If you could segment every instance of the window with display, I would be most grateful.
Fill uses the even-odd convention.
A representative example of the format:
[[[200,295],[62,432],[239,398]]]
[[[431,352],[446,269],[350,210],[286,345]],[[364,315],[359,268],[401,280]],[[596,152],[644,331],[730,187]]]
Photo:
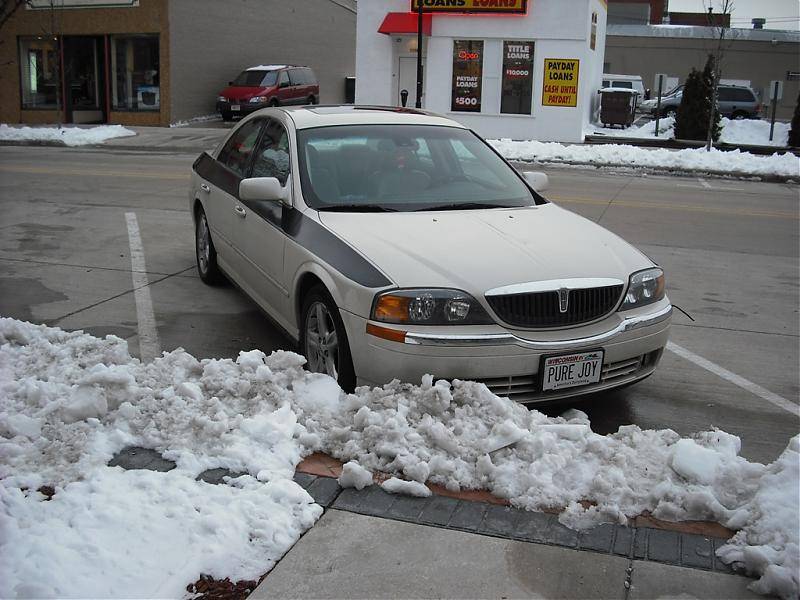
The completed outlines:
[[[526,41],[505,41],[503,48],[503,64],[501,113],[510,114],[531,114],[532,102],[533,72],[533,61],[534,43]]]
[[[464,112],[481,112],[481,107],[483,51],[483,41],[467,40],[454,40],[451,111]]]
[[[47,38],[41,36],[33,38],[19,38],[19,55],[22,109],[57,109],[57,88],[60,80],[58,72],[58,40],[51,37]]]
[[[160,110],[159,36],[155,35],[121,36],[111,36],[112,73],[112,109],[126,111]]]

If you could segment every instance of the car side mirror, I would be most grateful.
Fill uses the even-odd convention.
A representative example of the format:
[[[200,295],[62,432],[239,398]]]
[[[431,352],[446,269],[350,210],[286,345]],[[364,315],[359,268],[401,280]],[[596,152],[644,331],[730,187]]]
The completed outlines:
[[[281,185],[278,179],[274,177],[256,177],[242,180],[239,185],[239,198],[246,201],[260,201],[281,202],[286,203],[288,198],[286,191]]]
[[[229,81],[228,84],[228,86],[232,86],[233,85],[233,81]]]
[[[525,179],[530,186],[537,192],[545,192],[549,187],[549,178],[544,172],[526,171],[524,174]]]

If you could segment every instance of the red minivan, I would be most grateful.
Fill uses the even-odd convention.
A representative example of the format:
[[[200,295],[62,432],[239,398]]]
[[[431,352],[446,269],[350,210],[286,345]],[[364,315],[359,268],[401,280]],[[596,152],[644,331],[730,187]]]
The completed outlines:
[[[284,65],[261,65],[246,69],[220,93],[217,99],[217,110],[226,122],[237,116],[243,116],[266,106],[289,105],[294,104],[303,105],[319,103],[319,86],[314,72],[308,67]]]

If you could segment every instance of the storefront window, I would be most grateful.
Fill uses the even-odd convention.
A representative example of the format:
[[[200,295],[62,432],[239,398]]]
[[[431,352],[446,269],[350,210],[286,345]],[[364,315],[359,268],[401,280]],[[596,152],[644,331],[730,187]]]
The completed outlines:
[[[483,41],[467,40],[454,40],[453,61],[452,94],[451,110],[462,112],[481,112],[483,49]]]
[[[512,114],[531,114],[532,100],[533,68],[533,59],[534,43],[522,41],[504,41],[501,113]]]
[[[112,36],[111,41],[112,69],[112,97],[114,110],[135,111],[160,110],[159,62],[159,35],[141,35],[139,36]]]
[[[57,109],[57,88],[59,84],[58,67],[58,41],[52,38],[35,37],[37,38],[20,38],[19,43],[19,53],[20,75],[23,109]]]

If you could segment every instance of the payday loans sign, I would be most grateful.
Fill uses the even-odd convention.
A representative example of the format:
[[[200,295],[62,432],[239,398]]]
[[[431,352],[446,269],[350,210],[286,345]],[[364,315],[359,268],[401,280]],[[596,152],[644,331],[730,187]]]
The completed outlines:
[[[415,0],[411,0],[411,6],[413,13],[418,10],[420,1],[422,2],[424,12],[477,13],[525,14],[527,7],[527,0]]]
[[[542,105],[547,106],[576,107],[578,97],[579,59],[556,59],[546,58],[544,62],[544,75]]]

